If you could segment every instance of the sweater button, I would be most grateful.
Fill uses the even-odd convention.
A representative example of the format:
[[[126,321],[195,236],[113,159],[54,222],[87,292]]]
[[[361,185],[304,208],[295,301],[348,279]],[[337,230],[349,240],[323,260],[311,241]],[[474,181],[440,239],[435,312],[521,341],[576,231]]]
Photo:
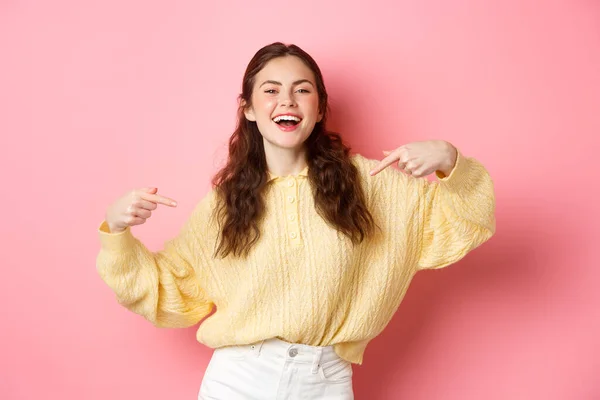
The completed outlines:
[[[297,356],[298,352],[299,351],[295,348],[291,348],[293,349],[290,349],[289,353],[290,357],[293,357]]]
[[[295,239],[297,236],[298,235],[294,232],[293,231],[290,235],[292,239]]]
[[[289,180],[287,185],[289,186],[287,187],[292,187],[294,185],[294,181],[293,180]]]
[[[290,214],[288,218],[289,218],[290,221],[294,221],[295,220],[295,216],[294,214]]]
[[[295,198],[292,196],[288,196],[288,200],[291,204],[292,203],[295,201]]]

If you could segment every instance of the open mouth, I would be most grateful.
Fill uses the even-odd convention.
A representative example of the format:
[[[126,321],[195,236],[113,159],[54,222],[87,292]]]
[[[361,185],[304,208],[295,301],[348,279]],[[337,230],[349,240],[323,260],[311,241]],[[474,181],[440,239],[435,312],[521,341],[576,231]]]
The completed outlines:
[[[274,118],[273,119],[274,122],[281,126],[286,127],[292,127],[297,125],[301,122],[301,118],[297,117],[298,116],[286,115],[282,115]]]

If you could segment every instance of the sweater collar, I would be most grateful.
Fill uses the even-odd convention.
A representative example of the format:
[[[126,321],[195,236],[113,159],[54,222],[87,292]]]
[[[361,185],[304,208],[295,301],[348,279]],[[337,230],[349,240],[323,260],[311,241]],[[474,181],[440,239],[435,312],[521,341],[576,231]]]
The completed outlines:
[[[285,176],[278,176],[268,171],[268,182],[279,179],[284,179],[287,177]],[[307,177],[308,175],[308,166],[306,166],[299,174],[294,177],[298,177],[302,176]]]

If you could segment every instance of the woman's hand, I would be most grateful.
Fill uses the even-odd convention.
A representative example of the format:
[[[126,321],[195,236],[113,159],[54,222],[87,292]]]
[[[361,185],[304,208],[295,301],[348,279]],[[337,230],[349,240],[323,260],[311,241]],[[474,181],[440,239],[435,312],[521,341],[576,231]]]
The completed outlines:
[[[400,169],[409,175],[417,178],[426,176],[436,171],[441,171],[446,177],[450,174],[456,162],[457,154],[457,149],[448,142],[439,140],[433,140],[429,141],[413,142],[402,146],[392,151],[386,151],[382,152],[387,156],[369,173],[373,176],[393,163],[397,162]]]
[[[151,215],[151,211],[155,210],[159,204],[163,204],[172,207],[177,205],[175,201],[169,198],[157,195],[157,188],[144,188],[130,191],[110,205],[107,210],[105,218],[111,233],[117,233],[124,230],[129,226],[144,224]]]

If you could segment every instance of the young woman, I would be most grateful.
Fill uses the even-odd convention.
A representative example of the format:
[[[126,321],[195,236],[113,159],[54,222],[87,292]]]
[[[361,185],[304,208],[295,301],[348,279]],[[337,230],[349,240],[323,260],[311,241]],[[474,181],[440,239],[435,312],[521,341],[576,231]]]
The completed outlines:
[[[328,99],[320,69],[310,56],[297,46],[274,43],[259,50],[250,62],[244,76],[236,129],[230,140],[228,163],[213,178],[213,189],[200,201],[178,235],[159,252],[151,252],[129,231],[131,226],[143,224],[159,205],[176,206],[172,199],[159,195],[155,187],[133,190],[111,204],[99,229],[101,248],[97,258],[97,270],[123,306],[161,327],[187,327],[198,323],[215,310],[197,330],[197,341],[215,349],[200,388],[199,399],[353,399],[352,363],[361,364],[367,344],[385,328],[399,305],[414,274],[420,270],[444,267],[457,261],[491,237],[495,230],[493,180],[477,160],[464,156],[446,141],[413,142],[386,153],[382,162],[351,153],[338,135],[327,131]],[[438,180],[425,179],[434,172]]]

